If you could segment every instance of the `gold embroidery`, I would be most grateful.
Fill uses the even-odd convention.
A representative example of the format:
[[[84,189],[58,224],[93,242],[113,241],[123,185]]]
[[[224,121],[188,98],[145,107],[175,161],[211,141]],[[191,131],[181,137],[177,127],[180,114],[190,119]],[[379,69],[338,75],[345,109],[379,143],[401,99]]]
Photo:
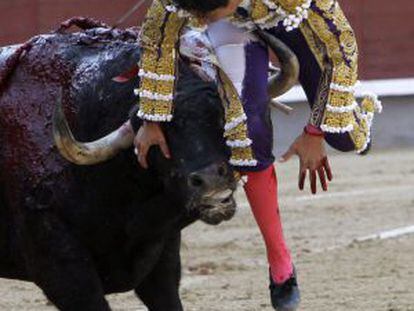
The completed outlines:
[[[329,99],[329,103],[331,106],[340,107],[349,106],[353,104],[355,100],[355,98],[353,94],[349,92],[344,92],[330,89]]]
[[[310,27],[308,23],[308,22],[305,21],[300,28],[300,30],[304,37],[307,42],[308,46],[311,50],[313,55],[317,61],[319,66],[322,71],[325,66],[324,63],[324,55],[326,55],[326,51],[325,47],[320,41],[320,40],[315,34]]]
[[[251,0],[252,2],[252,9],[251,18],[254,20],[260,20],[267,17],[269,14],[269,9],[264,3],[262,0]]]
[[[337,37],[335,35],[330,29],[326,22],[324,18],[314,11],[310,11],[308,20],[310,26],[317,35],[322,42],[326,45],[326,49],[328,56],[332,61],[334,66],[339,64],[343,62],[343,55],[340,48],[340,44]]]
[[[357,151],[364,151],[366,148],[369,142],[370,138],[370,129],[371,125],[369,121],[368,120],[368,116],[358,107],[355,112],[355,113],[358,117],[359,122],[357,123],[355,119],[352,121],[353,127],[354,128],[352,132],[350,132],[350,135]]]
[[[241,119],[245,114],[242,104],[236,90],[231,81],[224,71],[218,68],[218,71],[221,83],[220,84],[220,95],[222,96],[223,102],[226,102],[225,109],[225,114],[226,126],[234,120],[239,120],[241,121],[232,128],[225,130],[224,136],[228,140],[238,140],[243,141],[248,139],[248,135],[247,124]],[[239,163],[242,161],[249,164],[246,166],[254,166],[256,163],[251,146],[240,148],[237,147],[233,148],[230,163]]]
[[[351,86],[355,85],[358,76],[357,73],[357,63],[355,62],[352,67],[347,65],[345,62],[343,62],[335,67],[334,66],[333,73],[333,82],[337,84],[347,86]]]
[[[278,3],[282,8],[290,13],[296,13],[296,9],[301,6],[305,4],[308,1],[304,0],[281,0],[275,1],[277,0],[271,0],[271,2]]]
[[[161,75],[166,75],[175,76],[176,56],[176,46],[182,28],[187,20],[178,16],[177,12],[168,12],[164,6],[170,2],[154,0],[153,4],[149,10],[141,32],[141,43],[143,50],[141,61],[141,67],[145,72],[154,73]],[[140,103],[140,115],[151,120],[157,120],[164,121],[170,119],[173,107],[172,100],[159,101],[157,97],[162,96],[172,97],[174,90],[175,84],[174,80],[163,81],[141,76],[140,89],[141,92],[147,92],[148,96],[142,96]]]
[[[315,1],[314,1],[316,6],[323,11],[330,11],[332,7],[335,2],[336,1],[330,0],[317,0]]]
[[[318,61],[319,65],[321,65],[324,54],[318,44],[321,43],[324,45],[331,64],[320,68],[323,70],[332,72],[331,81],[322,81],[328,85],[335,85],[335,87],[331,87],[326,101],[332,109],[325,110],[321,126],[329,132],[340,133],[348,132],[355,146],[356,150],[361,151],[367,147],[370,139],[370,129],[374,112],[379,109],[375,107],[377,99],[365,98],[362,102],[360,106],[356,105],[355,109],[349,108],[355,106],[355,98],[352,89],[355,85],[357,81],[358,61],[358,49],[354,33],[343,12],[336,1],[320,0],[316,0],[315,5],[320,11],[310,9],[308,22],[301,25],[301,31]],[[314,39],[316,34],[320,41]]]
[[[310,118],[309,122],[313,125],[320,127],[324,116],[326,105],[327,100],[329,96],[330,86],[331,74],[331,70],[323,70],[322,74],[317,92],[317,95],[313,104]]]
[[[328,111],[326,111],[325,114],[324,122],[323,124],[329,127],[340,128],[345,128],[351,124],[354,120],[353,112],[339,113]]]

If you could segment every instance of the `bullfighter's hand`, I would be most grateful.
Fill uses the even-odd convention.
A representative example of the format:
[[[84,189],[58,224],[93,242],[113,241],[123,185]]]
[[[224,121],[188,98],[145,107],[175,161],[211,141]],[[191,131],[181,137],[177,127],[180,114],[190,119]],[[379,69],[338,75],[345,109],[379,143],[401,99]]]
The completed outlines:
[[[150,148],[157,145],[159,146],[163,154],[167,159],[171,158],[170,152],[163,132],[159,123],[153,122],[144,122],[144,123],[139,130],[134,140],[135,150],[139,162],[142,167],[146,169],[148,168],[147,155]]]
[[[288,161],[292,156],[297,155],[300,161],[299,178],[299,189],[303,191],[307,172],[309,171],[310,188],[313,194],[316,194],[317,190],[317,173],[319,176],[320,181],[323,191],[328,191],[328,181],[332,181],[333,177],[331,169],[326,152],[323,137],[310,135],[304,132],[296,139],[289,149],[281,158],[279,162],[283,163]]]

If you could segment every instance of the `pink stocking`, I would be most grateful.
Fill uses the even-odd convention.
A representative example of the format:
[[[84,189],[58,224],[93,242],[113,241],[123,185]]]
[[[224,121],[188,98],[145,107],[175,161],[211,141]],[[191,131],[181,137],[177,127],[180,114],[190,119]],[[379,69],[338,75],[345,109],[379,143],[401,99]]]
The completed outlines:
[[[244,188],[252,210],[263,237],[266,245],[268,261],[270,266],[271,276],[276,283],[280,284],[287,280],[292,275],[293,269],[290,254],[284,239],[278,204],[277,183],[276,173],[273,164],[263,171],[255,172],[248,172],[243,174],[248,176],[248,180]]]

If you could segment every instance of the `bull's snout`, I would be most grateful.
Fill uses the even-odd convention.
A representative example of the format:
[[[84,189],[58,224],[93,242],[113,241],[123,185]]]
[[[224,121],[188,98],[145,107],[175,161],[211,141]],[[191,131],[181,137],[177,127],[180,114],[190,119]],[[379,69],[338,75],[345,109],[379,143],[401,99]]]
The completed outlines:
[[[221,188],[225,183],[229,181],[229,169],[226,163],[215,163],[196,172],[191,173],[188,177],[188,184],[191,190],[196,191],[210,191],[214,189]]]
[[[188,185],[190,192],[192,192],[193,198],[198,198],[194,201],[197,202],[193,208],[197,209],[201,220],[209,224],[217,224],[225,220],[229,220],[234,216],[236,205],[233,196],[233,192],[235,191],[236,185],[232,172],[227,163],[214,163],[209,166],[197,171],[191,173],[188,177]]]

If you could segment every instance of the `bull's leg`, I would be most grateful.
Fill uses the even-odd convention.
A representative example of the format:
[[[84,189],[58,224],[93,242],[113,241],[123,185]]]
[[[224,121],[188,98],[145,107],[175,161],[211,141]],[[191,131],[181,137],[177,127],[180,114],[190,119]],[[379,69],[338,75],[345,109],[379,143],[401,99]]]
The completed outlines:
[[[175,233],[165,244],[165,248],[157,264],[153,270],[140,285],[135,291],[138,296],[144,303],[150,311],[182,311],[183,309],[179,295],[179,285],[181,277],[181,270],[180,249],[181,237],[180,233]]]
[[[58,309],[66,311],[107,311],[111,309],[105,299],[103,289],[92,259],[88,252],[71,233],[58,216],[49,209],[26,211],[23,216],[24,226],[22,236],[23,248],[29,273],[32,279],[43,291],[46,296]]]

